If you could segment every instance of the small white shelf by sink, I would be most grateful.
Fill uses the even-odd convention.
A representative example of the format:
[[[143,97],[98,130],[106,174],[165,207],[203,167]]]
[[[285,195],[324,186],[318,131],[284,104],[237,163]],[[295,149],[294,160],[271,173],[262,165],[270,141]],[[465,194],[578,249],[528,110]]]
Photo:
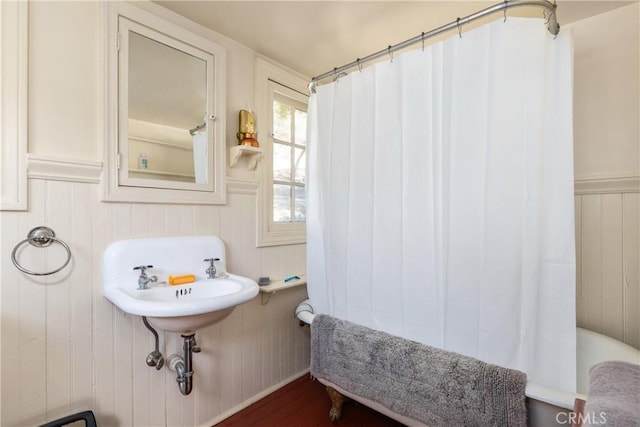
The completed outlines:
[[[261,294],[262,301],[262,305],[266,305],[271,296],[280,291],[296,287],[302,286],[307,284],[306,275],[296,275],[300,278],[286,282],[282,280],[273,281],[268,285],[259,286],[259,290]]]

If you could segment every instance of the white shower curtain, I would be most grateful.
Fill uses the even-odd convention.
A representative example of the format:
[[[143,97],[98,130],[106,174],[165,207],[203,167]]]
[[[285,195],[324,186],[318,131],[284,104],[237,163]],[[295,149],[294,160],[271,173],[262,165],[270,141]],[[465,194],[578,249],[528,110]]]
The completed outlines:
[[[502,19],[437,44],[413,51],[318,87],[310,102],[309,120],[308,213],[308,291],[314,310],[430,345],[527,372],[529,381],[571,392],[575,391],[575,269],[572,148],[572,46],[570,34],[563,32],[554,40],[541,19],[509,18],[505,24]]]

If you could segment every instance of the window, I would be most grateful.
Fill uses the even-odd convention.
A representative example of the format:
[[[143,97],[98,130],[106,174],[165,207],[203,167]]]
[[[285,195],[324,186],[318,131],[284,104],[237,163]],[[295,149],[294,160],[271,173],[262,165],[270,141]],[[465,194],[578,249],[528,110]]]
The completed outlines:
[[[307,79],[262,60],[258,60],[256,71],[256,108],[259,140],[266,157],[261,163],[261,172],[259,178],[258,205],[257,246],[267,246],[306,243],[306,130],[308,97],[306,89]]]
[[[273,132],[272,136],[273,204],[273,221],[278,223],[305,222],[306,218],[306,203],[305,192],[306,170],[306,105],[292,98],[276,93],[273,100],[272,125]]]

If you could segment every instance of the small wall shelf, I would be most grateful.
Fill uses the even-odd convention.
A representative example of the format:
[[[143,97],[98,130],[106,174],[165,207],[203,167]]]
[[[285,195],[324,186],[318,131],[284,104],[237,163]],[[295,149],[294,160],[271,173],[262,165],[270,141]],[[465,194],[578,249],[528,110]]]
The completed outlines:
[[[306,285],[307,283],[306,275],[298,275],[299,279],[288,281],[290,282],[284,282],[284,280],[279,280],[271,282],[269,285],[259,286],[259,290],[261,294],[262,301],[262,305],[266,305],[271,297],[279,291],[280,291],[300,286]]]
[[[164,146],[172,148],[184,150],[189,151],[193,151],[193,145],[179,144],[181,143],[163,141],[155,139],[139,137],[131,135],[130,134],[129,139],[132,142],[142,142],[151,144]]]
[[[249,157],[249,163],[248,170],[255,170],[258,162],[263,158],[262,148],[243,145],[237,145],[230,148],[230,166],[231,168],[235,167],[240,157],[245,156]]]

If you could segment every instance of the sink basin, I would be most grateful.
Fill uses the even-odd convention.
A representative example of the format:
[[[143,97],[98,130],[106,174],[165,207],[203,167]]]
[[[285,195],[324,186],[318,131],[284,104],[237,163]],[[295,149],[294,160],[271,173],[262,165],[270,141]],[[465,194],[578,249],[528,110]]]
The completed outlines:
[[[127,313],[146,317],[152,325],[165,331],[178,332],[194,332],[199,329],[217,322],[228,316],[237,305],[247,302],[258,294],[258,286],[256,282],[248,278],[226,272],[224,244],[220,239],[214,236],[194,236],[190,237],[176,237],[122,240],[111,244],[104,253],[104,296],[121,310]],[[149,283],[149,289],[138,289],[138,278],[141,271],[132,269],[138,265],[153,266],[147,269],[147,276],[157,276],[157,283]],[[195,282],[173,286],[168,284],[168,276],[192,273],[196,278]],[[218,277],[211,279],[207,278],[206,270],[210,264],[202,261],[208,258],[220,258],[215,263]]]

